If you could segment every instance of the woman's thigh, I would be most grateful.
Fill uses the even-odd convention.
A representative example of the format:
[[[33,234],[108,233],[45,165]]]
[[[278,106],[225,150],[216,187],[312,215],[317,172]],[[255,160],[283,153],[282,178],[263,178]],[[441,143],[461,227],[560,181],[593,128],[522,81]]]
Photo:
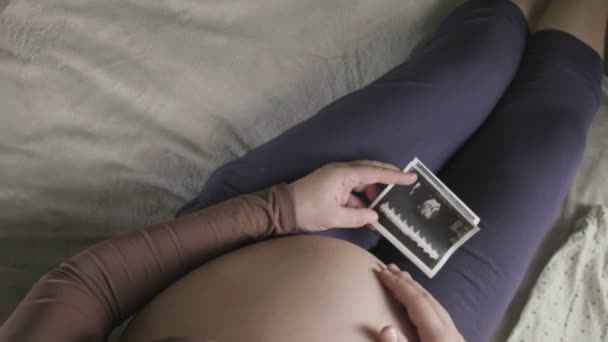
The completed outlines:
[[[409,60],[366,87],[334,102],[312,117],[238,159],[224,165],[214,172],[199,194],[179,211],[179,215],[212,205],[240,194],[256,191],[280,182],[290,182],[329,162],[362,159],[379,160],[403,166],[416,155],[434,170],[438,170],[480,125],[495,106],[515,74],[521,58],[528,34],[526,19],[515,4],[502,0],[475,0],[466,3],[454,11],[425,43],[415,50]],[[328,234],[352,241],[364,247],[369,247],[377,242],[377,236],[373,232],[332,230]]]
[[[516,78],[494,112],[479,130],[447,164],[440,175],[444,182],[481,217],[481,231],[457,251],[435,278],[428,279],[390,247],[382,246],[380,253],[385,261],[396,260],[416,278],[448,309],[467,341],[488,341],[511,300],[537,247],[550,227],[568,190],[584,150],[587,131],[598,108],[601,88],[602,62],[600,56],[587,45],[570,35],[560,31],[541,31],[532,36]]]

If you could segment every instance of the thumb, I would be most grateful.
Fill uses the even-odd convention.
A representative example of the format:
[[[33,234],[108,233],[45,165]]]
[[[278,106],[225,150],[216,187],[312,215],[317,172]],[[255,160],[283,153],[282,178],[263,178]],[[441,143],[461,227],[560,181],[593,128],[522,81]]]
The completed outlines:
[[[365,208],[352,208],[342,207],[339,211],[335,216],[336,221],[334,225],[335,227],[344,228],[358,228],[376,222],[378,219],[378,215],[373,209]]]
[[[408,339],[397,329],[391,326],[386,326],[381,330],[379,335],[378,342],[408,342]]]

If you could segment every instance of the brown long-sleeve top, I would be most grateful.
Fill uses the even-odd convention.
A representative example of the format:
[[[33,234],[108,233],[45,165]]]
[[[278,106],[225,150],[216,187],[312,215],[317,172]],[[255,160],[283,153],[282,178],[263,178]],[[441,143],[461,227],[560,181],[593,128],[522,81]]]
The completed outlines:
[[[111,330],[133,314],[155,295],[185,274],[208,260],[241,246],[249,241],[262,239],[269,236],[296,232],[294,205],[289,185],[278,185],[265,191],[237,197],[217,205],[166,223],[153,226],[99,243],[78,254],[45,275],[35,285],[0,329],[0,342],[30,342],[105,341]],[[196,341],[183,336],[170,341]]]

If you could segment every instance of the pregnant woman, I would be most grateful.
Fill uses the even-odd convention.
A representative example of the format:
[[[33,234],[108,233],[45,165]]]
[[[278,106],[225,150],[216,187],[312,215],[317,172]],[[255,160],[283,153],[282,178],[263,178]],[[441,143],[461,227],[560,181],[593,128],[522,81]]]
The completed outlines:
[[[0,330],[0,341],[103,341],[112,329],[137,313],[123,337],[123,341],[424,341],[488,341],[505,311],[537,247],[550,226],[571,181],[584,149],[586,135],[599,104],[605,27],[608,14],[608,0],[472,0],[457,8],[430,38],[414,51],[409,60],[368,86],[327,106],[321,112],[240,158],[217,169],[198,196],[181,210],[177,219],[96,244],[42,277]],[[363,227],[378,218],[365,204],[378,195],[377,184],[412,184],[415,176],[398,171],[416,155],[482,218],[481,231],[457,251],[435,278],[429,280],[375,232]]]

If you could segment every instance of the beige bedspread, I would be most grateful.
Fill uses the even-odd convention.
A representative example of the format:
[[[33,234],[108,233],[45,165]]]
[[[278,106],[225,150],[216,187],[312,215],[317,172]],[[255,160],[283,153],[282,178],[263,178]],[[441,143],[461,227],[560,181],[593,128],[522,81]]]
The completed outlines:
[[[534,341],[608,341],[608,259],[608,208],[601,206],[595,206],[578,223],[575,230],[568,240],[552,258],[539,277],[526,306],[517,324],[507,342]]]
[[[359,88],[406,58],[413,45],[461,0],[129,0],[0,0],[0,45],[0,323],[40,274],[89,244],[149,222],[155,222],[171,216],[179,205],[191,197],[211,170],[304,119],[335,98]],[[572,217],[581,203],[608,203],[603,174],[608,168],[608,141],[596,128],[583,168],[556,231],[539,256],[538,266],[565,240]],[[518,300],[507,318],[501,337],[509,330],[523,304]],[[595,126],[606,126],[606,113]],[[531,280],[541,268],[533,267]]]

